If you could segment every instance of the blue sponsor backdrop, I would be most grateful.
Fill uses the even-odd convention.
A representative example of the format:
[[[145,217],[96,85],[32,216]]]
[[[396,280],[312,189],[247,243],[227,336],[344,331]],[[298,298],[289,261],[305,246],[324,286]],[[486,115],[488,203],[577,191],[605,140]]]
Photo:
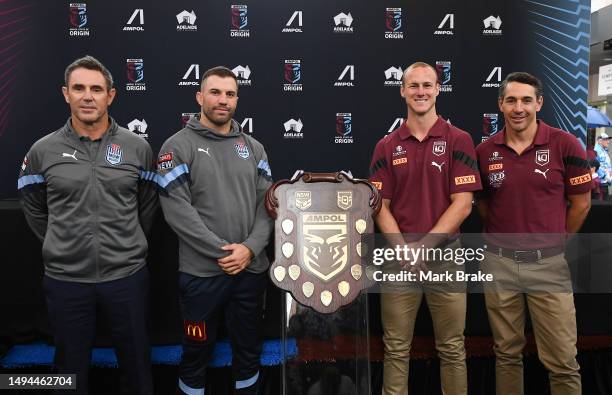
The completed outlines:
[[[0,4],[0,92],[0,198],[16,197],[16,178],[23,156],[34,141],[61,126],[69,115],[61,93],[64,67],[76,58],[88,54],[98,57],[113,73],[118,94],[110,112],[120,124],[147,137],[155,152],[191,113],[200,111],[194,97],[201,74],[210,67],[221,64],[233,69],[240,81],[239,102],[236,117],[252,135],[266,145],[275,179],[287,178],[297,169],[316,171],[351,170],[356,176],[365,177],[375,142],[396,127],[405,115],[405,105],[398,92],[402,70],[417,59],[429,62],[439,71],[443,85],[438,101],[438,112],[457,126],[470,132],[477,143],[504,125],[496,103],[498,81],[511,71],[524,70],[538,75],[545,84],[545,106],[539,117],[584,139],[589,56],[590,6],[589,0],[447,1],[386,0],[379,2],[363,0],[321,2],[268,0],[264,3],[255,0],[146,2],[132,0],[72,3],[65,1],[6,0]]]

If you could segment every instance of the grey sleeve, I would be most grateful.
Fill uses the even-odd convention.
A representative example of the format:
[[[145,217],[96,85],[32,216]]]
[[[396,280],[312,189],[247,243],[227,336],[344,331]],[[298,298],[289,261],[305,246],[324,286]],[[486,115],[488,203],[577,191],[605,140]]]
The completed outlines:
[[[190,186],[190,177],[189,160],[187,160],[188,153],[182,151],[174,141],[169,140],[164,145],[158,158],[158,165],[157,180],[159,192],[159,197],[163,213],[167,222],[177,235],[181,242],[185,243],[201,256],[213,259],[217,259],[227,256],[227,252],[220,250],[222,246],[230,243],[222,239],[207,227],[192,204]]]
[[[243,243],[252,251],[255,257],[259,255],[268,244],[270,235],[273,229],[273,221],[268,215],[265,208],[265,194],[272,184],[272,176],[266,152],[262,149],[262,154],[257,165],[258,177],[256,187],[256,192],[257,200],[255,221],[248,237]]]
[[[139,221],[145,235],[148,235],[152,227],[156,212],[159,205],[157,193],[156,172],[154,159],[152,151],[149,145],[146,143],[146,149],[142,159],[143,161],[143,166],[139,172],[138,197],[139,217]]]
[[[18,188],[20,195],[21,206],[28,224],[38,239],[44,242],[48,221],[48,211],[47,202],[46,183],[41,170],[40,160],[33,147],[25,157],[20,169],[18,181]]]

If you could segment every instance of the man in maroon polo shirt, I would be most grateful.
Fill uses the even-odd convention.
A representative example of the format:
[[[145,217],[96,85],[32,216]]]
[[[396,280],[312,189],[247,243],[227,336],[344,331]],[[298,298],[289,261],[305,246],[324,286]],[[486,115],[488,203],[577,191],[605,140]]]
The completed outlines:
[[[591,175],[585,151],[574,135],[547,125],[535,117],[543,105],[542,84],[537,78],[527,73],[510,73],[501,84],[498,103],[505,119],[505,128],[476,148],[484,189],[478,197],[478,208],[484,220],[484,228],[488,249],[482,269],[494,275],[494,283],[484,284],[487,309],[495,345],[497,395],[523,394],[522,350],[525,344],[524,327],[526,301],[532,323],[540,360],[548,370],[552,394],[581,394],[581,383],[578,364],[576,360],[576,329],[575,310],[569,270],[564,257],[564,245],[567,234],[575,233],[581,227],[590,207]]]
[[[376,219],[377,225],[393,245],[458,248],[460,243],[455,239],[461,224],[471,211],[473,192],[481,189],[473,143],[469,134],[451,125],[437,115],[435,105],[440,88],[435,69],[426,63],[416,62],[404,71],[400,93],[407,103],[407,120],[402,126],[378,142],[371,161],[370,179],[381,192],[383,200],[382,208]],[[464,335],[466,308],[466,292],[454,293],[446,291],[433,292],[426,285],[398,292],[383,284],[381,296],[381,307],[385,346],[383,395],[407,395],[410,350],[415,321],[424,290],[433,321],[437,349],[440,359],[442,391],[446,394],[467,394],[467,380],[465,360]],[[457,266],[454,262],[434,262],[439,270],[456,270]],[[426,269],[418,263],[411,269]],[[440,235],[447,236],[440,242]]]

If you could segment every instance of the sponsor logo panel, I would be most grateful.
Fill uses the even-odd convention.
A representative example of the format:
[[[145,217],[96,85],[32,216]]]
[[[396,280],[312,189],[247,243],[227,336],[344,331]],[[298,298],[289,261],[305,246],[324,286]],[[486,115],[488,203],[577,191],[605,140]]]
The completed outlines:
[[[195,22],[196,22],[197,17],[193,9],[189,12],[190,11],[184,10],[176,15],[177,23],[176,30],[180,32],[195,32],[198,28]]]
[[[230,36],[240,38],[246,38],[250,37],[250,31],[248,28],[248,5],[231,5],[231,23]]]
[[[89,37],[90,33],[88,26],[87,5],[84,3],[69,3],[69,10],[70,21],[69,36],[85,37]]]
[[[298,120],[292,119],[289,120],[284,123],[284,128],[285,132],[283,136],[286,139],[303,139],[303,134],[302,130],[303,126],[302,120],[298,118]]]
[[[128,20],[126,24],[122,30],[131,32],[136,31],[140,32],[144,31],[144,9],[135,9]]]
[[[354,27],[352,26],[353,22],[353,18],[350,12],[346,13],[342,12],[333,17],[334,24],[333,33],[347,33],[351,34],[354,33]]]
[[[300,11],[294,11],[292,15],[282,30],[283,33],[302,33],[303,21],[302,19],[303,15],[303,11],[299,10]]]
[[[302,84],[298,82],[300,82],[302,76],[301,73],[301,60],[293,59],[289,59],[284,61],[284,78],[285,82],[283,87],[284,91],[302,91],[303,89]]]
[[[581,176],[570,178],[570,185],[574,186],[576,185],[580,185],[591,181],[591,175],[587,173]]]
[[[483,35],[492,36],[502,36],[501,24],[502,26],[502,21],[499,15],[495,16],[491,15],[484,19],[483,20],[484,28]]]
[[[137,119],[133,119],[130,123],[127,124],[129,130],[134,133],[143,138],[147,139],[149,136],[146,132],[146,131],[148,127],[146,120],[144,119],[141,121]]]
[[[126,59],[127,76],[126,91],[146,91],[146,85],[144,81],[144,63],[143,59]]]
[[[449,61],[436,61],[435,67],[440,85],[440,92],[452,92],[452,86],[451,82],[452,72],[452,63]]]
[[[385,27],[386,25],[385,38],[388,39],[403,39],[403,33],[402,12],[402,8],[386,8],[385,13]]]
[[[476,179],[475,175],[467,175],[469,176],[465,176],[455,177],[455,185],[459,185],[470,184],[476,183]]]
[[[352,127],[352,113],[336,113],[336,134],[334,137],[334,142],[337,144],[353,144]]]

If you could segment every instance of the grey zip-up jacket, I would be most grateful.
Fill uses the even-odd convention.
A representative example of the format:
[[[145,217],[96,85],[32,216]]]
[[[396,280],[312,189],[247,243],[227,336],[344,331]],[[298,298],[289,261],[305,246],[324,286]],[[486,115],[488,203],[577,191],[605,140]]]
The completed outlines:
[[[172,136],[163,144],[158,160],[158,182],[160,190],[160,202],[166,220],[179,237],[179,271],[201,277],[209,277],[225,274],[216,261],[229,253],[220,249],[225,244],[242,243],[253,251],[254,257],[245,270],[255,273],[264,272],[270,266],[265,251],[273,226],[272,220],[268,217],[264,205],[265,194],[272,182],[271,173],[264,147],[252,137],[242,133],[240,126],[233,120],[231,130],[227,135],[220,134],[201,125],[198,117],[192,117],[184,128]]]
[[[148,142],[116,124],[111,118],[111,125],[100,140],[92,141],[86,137],[80,137],[72,128],[70,118],[64,127],[38,140],[27,154],[21,167],[18,183],[24,213],[30,227],[43,244],[42,252],[46,275],[59,280],[88,283],[102,282],[123,278],[132,274],[144,266],[148,247],[145,235],[151,228],[157,204],[154,164],[154,157]]]

